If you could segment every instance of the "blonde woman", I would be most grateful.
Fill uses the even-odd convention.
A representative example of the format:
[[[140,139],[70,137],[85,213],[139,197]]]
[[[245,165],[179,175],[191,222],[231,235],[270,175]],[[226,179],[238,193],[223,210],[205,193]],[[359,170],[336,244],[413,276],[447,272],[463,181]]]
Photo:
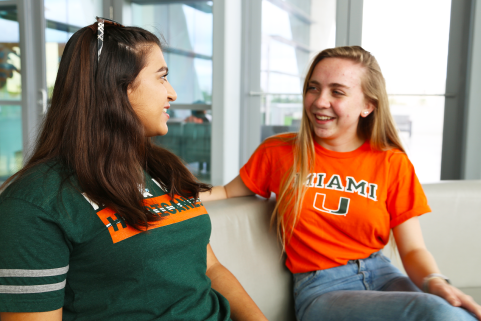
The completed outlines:
[[[256,194],[267,197],[273,192],[277,197],[277,204],[272,217],[287,255],[286,264],[293,274],[296,316],[300,320],[470,320],[481,319],[481,308],[469,297],[450,285],[447,278],[441,274],[432,255],[426,250],[417,216],[430,212],[425,195],[397,134],[389,108],[385,84],[379,65],[371,54],[359,46],[326,49],[315,57],[306,77],[303,91],[304,101],[303,117],[299,133],[274,136],[262,143],[234,180],[225,186],[215,187],[211,192],[201,193],[202,201]],[[394,267],[381,251],[388,242],[391,230],[409,279]]]

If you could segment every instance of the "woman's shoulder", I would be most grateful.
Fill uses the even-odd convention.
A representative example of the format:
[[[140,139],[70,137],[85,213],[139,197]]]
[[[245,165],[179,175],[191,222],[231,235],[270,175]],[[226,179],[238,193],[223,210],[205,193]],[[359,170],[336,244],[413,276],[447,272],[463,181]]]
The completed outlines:
[[[405,151],[393,146],[394,147],[389,147],[382,150],[376,149],[371,147],[370,151],[371,151],[374,159],[371,159],[380,166],[387,166],[390,172],[403,173],[414,173],[414,167],[407,154]]]
[[[297,138],[297,133],[294,133],[290,132],[288,133],[283,133],[272,136],[269,137],[264,140],[260,146],[272,148],[278,147],[281,148],[290,147],[294,146],[295,143]]]
[[[396,159],[394,160],[408,159],[406,152],[395,146],[377,147],[375,145],[368,141],[365,145],[363,149],[367,152],[375,156],[385,158],[389,160]]]
[[[385,156],[388,160],[390,162],[409,162],[409,158],[405,151],[395,147],[391,147],[391,148],[385,151]]]
[[[68,189],[73,185],[67,183],[69,179],[65,167],[56,162],[49,162],[36,165],[24,172],[20,176],[15,178],[5,189],[0,195],[0,205],[8,199],[31,204],[41,208],[47,208],[51,203],[56,201],[61,190]]]
[[[283,156],[291,154],[296,141],[297,135],[296,133],[284,133],[276,135],[267,138],[260,144],[254,153],[257,157],[267,157],[272,160],[277,159]]]

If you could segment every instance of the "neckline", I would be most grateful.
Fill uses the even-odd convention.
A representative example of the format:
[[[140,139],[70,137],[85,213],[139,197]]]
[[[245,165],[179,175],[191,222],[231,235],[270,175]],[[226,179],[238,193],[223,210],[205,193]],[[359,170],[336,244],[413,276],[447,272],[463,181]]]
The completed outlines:
[[[370,150],[370,145],[368,140],[367,140],[358,148],[352,151],[348,152],[338,152],[327,149],[322,146],[314,140],[314,142],[316,153],[320,153],[327,156],[335,158],[351,158],[357,156],[362,153],[366,151]]]

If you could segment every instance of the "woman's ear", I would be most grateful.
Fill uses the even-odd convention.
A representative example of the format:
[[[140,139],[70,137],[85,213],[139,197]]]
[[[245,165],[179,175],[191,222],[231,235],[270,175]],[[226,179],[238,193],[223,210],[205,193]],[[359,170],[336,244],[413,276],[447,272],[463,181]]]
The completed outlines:
[[[367,102],[365,107],[361,112],[361,117],[366,117],[374,111],[375,107],[373,103],[369,102]]]
[[[137,96],[134,88],[131,82],[131,84],[128,85],[127,90],[127,97],[132,107],[136,104],[136,98]]]

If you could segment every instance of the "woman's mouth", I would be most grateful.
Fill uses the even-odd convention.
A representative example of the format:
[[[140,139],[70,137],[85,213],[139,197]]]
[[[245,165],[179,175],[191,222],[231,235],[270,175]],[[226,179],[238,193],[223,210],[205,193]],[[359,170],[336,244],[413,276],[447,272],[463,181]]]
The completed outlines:
[[[166,115],[169,120],[170,116],[167,112],[167,111],[170,107],[170,105],[168,105],[164,107],[163,110],[164,114]]]
[[[316,119],[319,120],[323,121],[330,120],[334,119],[335,117],[324,116],[320,115],[315,115]]]

